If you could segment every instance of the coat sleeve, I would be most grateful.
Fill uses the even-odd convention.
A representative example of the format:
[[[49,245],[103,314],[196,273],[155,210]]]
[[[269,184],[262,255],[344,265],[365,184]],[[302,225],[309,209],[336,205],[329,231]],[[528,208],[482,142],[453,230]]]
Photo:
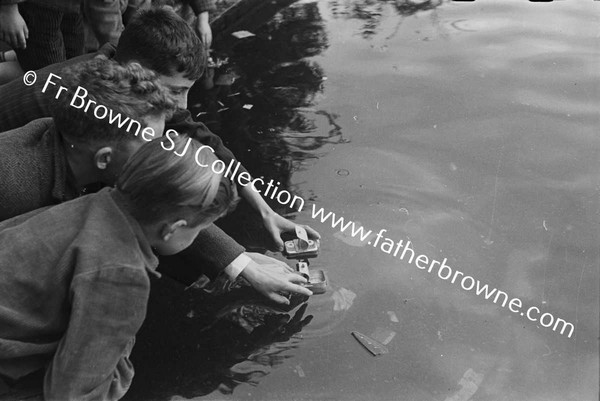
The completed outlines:
[[[146,271],[131,267],[107,267],[74,276],[71,286],[71,312],[67,330],[59,343],[58,348],[46,372],[44,383],[44,396],[47,401],[64,401],[119,400],[129,388],[133,375],[133,368],[128,358],[136,334],[144,320],[150,284]]]
[[[215,225],[213,224],[198,234],[193,243],[186,249],[176,255],[170,256],[161,256],[159,268],[162,273],[183,283],[188,285],[199,279],[202,274],[213,280],[234,260],[245,251],[245,248]]]

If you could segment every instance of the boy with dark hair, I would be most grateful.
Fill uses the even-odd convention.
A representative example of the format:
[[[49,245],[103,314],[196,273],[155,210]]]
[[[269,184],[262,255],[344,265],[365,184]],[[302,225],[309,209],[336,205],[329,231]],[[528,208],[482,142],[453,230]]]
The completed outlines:
[[[189,246],[200,231],[229,210],[235,199],[235,187],[226,178],[198,165],[193,158],[180,157],[163,149],[164,139],[147,143],[128,160],[114,190],[106,188],[95,194],[82,197],[42,211],[36,211],[0,223],[0,272],[3,278],[0,282],[0,379],[7,383],[44,368],[44,400],[116,400],[121,398],[129,388],[133,375],[133,368],[128,358],[136,335],[144,319],[150,288],[150,277],[159,262],[151,249],[161,254],[174,254]],[[191,141],[201,165],[211,163],[217,158],[196,141]],[[181,151],[187,141],[177,138],[175,151]]]
[[[111,58],[116,57],[120,64],[139,60],[145,67],[158,69],[160,80],[170,91],[179,108],[167,123],[165,127],[194,138],[215,150],[215,154],[228,165],[235,157],[223,144],[220,138],[212,133],[201,123],[193,121],[188,110],[183,110],[187,105],[187,94],[194,81],[204,72],[205,52],[201,42],[191,28],[171,8],[155,8],[138,13],[125,28],[117,48],[107,43],[99,52]],[[287,287],[288,283],[282,265],[276,259],[270,258],[270,264],[254,262],[240,245],[214,225],[200,234],[195,244],[180,255],[189,262],[184,281],[191,283],[202,273],[213,279],[223,272],[234,278],[241,274],[262,294],[277,302],[288,303],[287,299],[278,294],[278,289]],[[37,72],[37,81],[31,86],[26,86],[19,79],[0,87],[0,98],[6,99],[0,106],[0,130],[19,126],[34,119],[50,115],[50,106],[54,101],[57,86],[43,94],[42,90],[51,72],[60,75],[60,68],[94,58],[89,54],[66,62],[47,67]],[[271,237],[276,249],[283,249],[282,232],[294,232],[296,225],[274,212],[254,188],[249,185],[240,188],[240,193],[262,216],[264,225]],[[309,236],[318,239],[319,233],[306,226]],[[273,270],[273,265],[280,267],[278,271]],[[241,166],[240,174],[246,170]],[[12,191],[12,187],[6,187],[8,191]],[[13,198],[18,203],[18,196]],[[2,133],[0,139],[7,134]]]
[[[37,80],[32,86],[26,86],[20,78],[0,86],[0,98],[4,99],[0,106],[0,132],[20,127],[36,119],[50,116],[50,108],[54,101],[56,89],[41,92],[50,73],[60,75],[61,70],[69,66],[101,56],[116,60],[121,64],[136,61],[146,68],[153,70],[158,73],[162,83],[170,89],[180,108],[175,121],[185,121],[189,116],[189,112],[182,110],[187,107],[187,94],[196,79],[203,75],[206,62],[206,56],[201,41],[189,26],[169,6],[140,11],[132,19],[123,32],[118,45],[106,44],[96,53],[79,56],[61,63],[50,65],[37,71]],[[215,136],[214,141],[220,140],[200,123],[195,123],[191,120],[190,131],[204,131],[197,134],[204,137]],[[221,145],[218,151],[215,144],[214,149],[226,156],[229,151]]]
[[[134,60],[164,76],[170,76],[180,73],[191,81],[195,81],[202,76],[206,62],[206,56],[203,45],[200,39],[191,29],[183,29],[180,25],[183,21],[176,13],[164,8],[156,8],[142,11],[129,22],[126,31],[121,36],[115,51],[114,59],[122,63]]]

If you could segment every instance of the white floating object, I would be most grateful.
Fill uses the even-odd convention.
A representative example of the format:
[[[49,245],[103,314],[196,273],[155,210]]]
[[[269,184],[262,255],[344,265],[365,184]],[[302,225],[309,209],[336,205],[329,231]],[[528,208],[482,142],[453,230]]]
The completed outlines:
[[[237,37],[235,38],[241,39],[254,36],[256,35],[246,30],[240,30],[242,31],[237,31],[232,33],[232,36]]]
[[[390,321],[397,323],[399,323],[399,320],[395,312],[393,311],[387,311],[387,313],[390,319]]]
[[[484,375],[476,372],[473,369],[469,368],[464,374],[458,383],[461,388],[456,393],[451,396],[446,398],[445,401],[467,401],[471,400],[473,395],[476,393],[484,378]]]
[[[341,288],[335,291],[334,291],[331,297],[334,302],[334,311],[344,311],[349,309],[353,304],[354,299],[356,298],[356,294],[350,290],[343,288]]]
[[[244,104],[242,107],[245,109],[249,110],[252,109],[253,105],[251,104]]]
[[[393,331],[385,328],[379,327],[377,327],[373,333],[371,335],[372,338],[381,343],[384,345],[388,345],[396,335],[396,332]]]

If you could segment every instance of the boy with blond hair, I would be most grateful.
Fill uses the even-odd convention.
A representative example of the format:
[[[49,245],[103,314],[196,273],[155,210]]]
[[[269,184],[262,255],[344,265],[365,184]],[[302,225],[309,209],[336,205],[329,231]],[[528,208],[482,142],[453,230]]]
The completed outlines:
[[[128,161],[114,189],[106,188],[95,194],[82,197],[56,206],[13,218],[0,223],[0,326],[0,378],[7,383],[44,368],[44,399],[49,400],[117,400],[125,394],[133,378],[133,368],[128,358],[136,334],[144,319],[150,288],[150,275],[155,274],[158,261],[152,250],[164,255],[176,254],[191,244],[199,232],[231,208],[237,198],[235,187],[226,178],[198,165],[193,158],[179,157],[173,153],[182,150],[186,140],[177,137],[175,150],[165,152],[164,139],[146,143]],[[211,163],[217,158],[196,141],[191,141],[202,165]]]

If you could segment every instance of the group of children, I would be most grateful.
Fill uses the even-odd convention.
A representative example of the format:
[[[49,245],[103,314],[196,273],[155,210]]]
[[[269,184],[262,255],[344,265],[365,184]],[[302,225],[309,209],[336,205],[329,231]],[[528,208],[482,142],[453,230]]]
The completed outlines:
[[[34,70],[78,56],[86,51],[95,51],[97,47],[109,42],[116,44],[124,26],[136,11],[148,8],[155,4],[167,3],[173,5],[177,3],[188,8],[196,16],[191,21],[197,33],[207,48],[211,46],[212,34],[209,22],[209,12],[215,8],[212,0],[62,0],[49,2],[45,0],[0,0],[0,41],[4,41],[12,49],[3,51],[0,46],[0,85],[22,75],[24,71]]]
[[[253,188],[239,186],[205,166],[219,158],[227,164],[235,157],[203,124],[194,121],[186,107],[188,90],[203,73],[207,55],[197,34],[171,8],[153,8],[136,13],[123,31],[117,45],[107,43],[96,53],[81,56],[37,70],[37,82],[27,87],[20,78],[0,87],[0,302],[0,383],[9,388],[23,378],[43,371],[43,397],[47,400],[117,400],[126,393],[134,373],[129,357],[136,333],[144,320],[150,285],[149,275],[160,273],[192,281],[203,275],[214,278],[223,273],[231,279],[241,276],[257,291],[276,302],[287,303],[286,294],[312,295],[303,285],[306,280],[275,259],[253,255],[212,223],[236,205],[238,193],[260,214],[273,242],[272,249],[282,249],[281,233],[295,230],[296,225],[273,211]],[[86,108],[73,107],[72,96],[80,86],[86,90],[88,100],[134,120],[156,133],[174,130],[178,135],[151,138],[135,133],[124,124],[99,118]],[[183,275],[159,262],[164,255],[175,255],[182,260],[176,269],[188,269]],[[188,145],[194,157],[180,157]],[[49,77],[57,78],[59,85],[46,85]],[[318,238],[318,233],[306,226],[309,236]]]

